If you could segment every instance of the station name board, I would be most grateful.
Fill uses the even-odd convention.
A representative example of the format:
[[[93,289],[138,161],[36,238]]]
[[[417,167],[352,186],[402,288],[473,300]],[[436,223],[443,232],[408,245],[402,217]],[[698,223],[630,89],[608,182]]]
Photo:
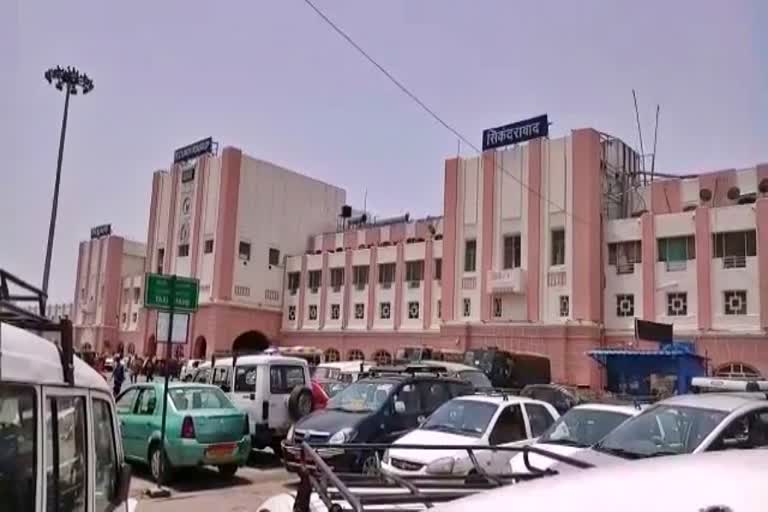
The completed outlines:
[[[549,127],[548,116],[545,114],[536,117],[512,123],[499,127],[487,129],[483,131],[483,136],[482,147],[483,151],[506,146],[523,142],[540,137],[547,137]]]
[[[104,224],[91,228],[90,235],[92,240],[112,235],[111,234],[111,224]]]
[[[212,153],[213,149],[213,142],[212,137],[209,137],[178,149],[174,153],[174,164],[195,158],[204,154]]]

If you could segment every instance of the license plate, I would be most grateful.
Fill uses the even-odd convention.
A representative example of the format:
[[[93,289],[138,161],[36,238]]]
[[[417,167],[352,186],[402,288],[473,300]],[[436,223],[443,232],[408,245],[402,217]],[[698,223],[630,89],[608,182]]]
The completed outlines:
[[[206,457],[213,459],[218,459],[227,458],[231,456],[236,448],[236,444],[220,444],[211,446],[206,449]]]

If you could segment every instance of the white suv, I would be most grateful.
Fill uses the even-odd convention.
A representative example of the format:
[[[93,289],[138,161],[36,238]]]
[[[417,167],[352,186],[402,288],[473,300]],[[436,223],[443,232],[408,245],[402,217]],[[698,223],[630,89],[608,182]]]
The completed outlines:
[[[398,475],[437,475],[441,474],[466,475],[474,472],[474,466],[466,450],[415,449],[397,449],[395,445],[441,445],[522,446],[531,443],[554,423],[559,416],[555,408],[546,402],[514,396],[498,395],[469,395],[455,398],[443,404],[418,428],[398,439],[392,448],[385,452],[381,466],[383,471]],[[499,473],[505,468],[514,452],[504,451],[479,450],[473,453],[484,471]]]
[[[293,422],[312,411],[312,395],[308,362],[302,358],[262,354],[217,359],[211,372],[211,362],[201,363],[194,378],[194,382],[207,382],[219,386],[225,391],[236,406],[248,414],[253,447],[258,449],[270,446],[277,454],[281,453],[280,442],[285,436]]]

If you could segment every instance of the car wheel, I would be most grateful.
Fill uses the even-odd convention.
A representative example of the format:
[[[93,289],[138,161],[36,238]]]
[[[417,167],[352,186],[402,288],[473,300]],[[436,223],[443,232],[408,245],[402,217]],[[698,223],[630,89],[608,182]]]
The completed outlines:
[[[292,391],[289,397],[288,404],[288,411],[291,419],[295,422],[312,412],[313,403],[312,398],[312,393],[310,389],[306,387],[297,386]]]
[[[366,455],[362,463],[361,471],[364,475],[373,476],[378,475],[380,471],[378,457],[377,459],[376,453],[371,453]]]
[[[238,466],[235,464],[228,464],[224,465],[219,465],[217,468],[220,474],[225,477],[230,478],[234,476],[238,470]]]
[[[166,484],[170,479],[172,467],[164,453],[160,448],[159,444],[154,444],[150,449],[149,459],[150,463],[150,469],[151,475],[154,481],[159,484]]]

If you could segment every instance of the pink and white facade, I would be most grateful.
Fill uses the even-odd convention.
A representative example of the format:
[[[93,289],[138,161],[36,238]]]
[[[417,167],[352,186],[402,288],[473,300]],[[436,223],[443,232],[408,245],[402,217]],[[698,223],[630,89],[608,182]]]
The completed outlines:
[[[172,166],[171,171],[156,171],[153,177],[145,271],[198,278],[200,282],[200,309],[190,319],[187,345],[182,349],[185,357],[207,357],[215,351],[231,350],[237,343],[260,345],[279,338],[283,305],[284,255],[303,252],[312,233],[333,229],[345,197],[343,190],[247,155],[234,147],[225,147],[220,155],[206,155]],[[164,345],[156,343],[156,313],[148,312],[143,335],[145,342],[143,353],[165,355]]]
[[[613,168],[638,170],[639,156],[622,142],[590,129],[580,129],[561,139],[543,139],[470,158],[455,158],[445,161],[444,215],[439,218],[316,235],[304,253],[287,259],[281,344],[312,345],[333,351],[344,358],[361,351],[368,359],[404,346],[421,345],[462,350],[490,345],[549,357],[554,381],[599,388],[604,376],[585,352],[594,348],[632,345],[634,317],[675,324],[676,337],[695,341],[698,352],[709,357],[714,370],[742,365],[768,375],[768,195],[760,189],[768,186],[768,166],[699,175],[695,178],[658,180],[647,186],[629,187],[625,201],[608,200],[616,183]]]
[[[72,308],[72,317],[76,347],[84,349],[89,347],[100,353],[124,352],[129,353],[137,352],[143,344],[144,315],[142,311],[143,289],[143,276],[145,263],[146,245],[114,235],[105,237],[81,242],[79,249],[74,302]]]

